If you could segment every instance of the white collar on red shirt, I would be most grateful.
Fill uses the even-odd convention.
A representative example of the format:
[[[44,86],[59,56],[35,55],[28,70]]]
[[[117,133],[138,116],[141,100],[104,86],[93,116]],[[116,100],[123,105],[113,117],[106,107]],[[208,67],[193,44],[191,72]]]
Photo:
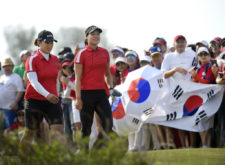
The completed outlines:
[[[48,61],[49,57],[49,54],[46,54],[40,50],[39,50],[41,55]]]

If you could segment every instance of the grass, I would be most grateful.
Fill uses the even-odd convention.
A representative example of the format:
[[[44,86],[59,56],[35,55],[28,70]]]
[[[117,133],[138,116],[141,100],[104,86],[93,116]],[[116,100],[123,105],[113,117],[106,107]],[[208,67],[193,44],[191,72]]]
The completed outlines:
[[[150,163],[151,161],[153,165],[225,165],[225,149],[217,148],[202,149],[198,148],[199,149],[183,149],[165,150],[151,151],[138,153],[140,154],[140,156],[145,156],[147,160],[148,158]]]

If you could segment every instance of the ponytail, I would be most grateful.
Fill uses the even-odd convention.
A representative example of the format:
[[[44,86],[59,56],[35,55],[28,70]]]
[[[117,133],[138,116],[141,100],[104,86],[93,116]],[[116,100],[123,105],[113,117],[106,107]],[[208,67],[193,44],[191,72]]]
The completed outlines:
[[[37,42],[38,40],[39,39],[35,39],[33,43],[35,46],[39,46]]]

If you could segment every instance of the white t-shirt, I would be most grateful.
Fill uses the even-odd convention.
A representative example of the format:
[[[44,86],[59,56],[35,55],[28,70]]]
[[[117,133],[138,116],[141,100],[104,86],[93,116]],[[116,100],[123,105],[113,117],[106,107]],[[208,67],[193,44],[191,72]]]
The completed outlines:
[[[16,95],[18,91],[19,92],[24,91],[24,87],[23,82],[21,78],[18,74],[14,73],[12,73],[12,74],[8,76],[6,75],[5,74],[0,77],[0,108],[6,109],[10,110],[10,105],[14,103],[16,99]]]
[[[187,48],[184,53],[179,54],[176,50],[176,52],[166,54],[166,55],[163,61],[161,68],[162,71],[168,71],[176,67],[180,67],[188,71],[194,66],[197,66],[198,62],[194,51],[189,48]],[[190,74],[183,75],[180,73],[176,72],[171,78],[177,79],[178,78],[185,79],[187,80],[191,78]]]

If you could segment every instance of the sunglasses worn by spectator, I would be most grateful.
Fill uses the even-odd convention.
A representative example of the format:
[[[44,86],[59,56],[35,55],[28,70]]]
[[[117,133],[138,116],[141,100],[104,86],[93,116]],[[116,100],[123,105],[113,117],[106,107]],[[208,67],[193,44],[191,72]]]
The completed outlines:
[[[120,62],[116,63],[116,65],[117,67],[121,65],[125,65],[125,63],[123,62]]]
[[[132,55],[130,55],[126,56],[127,59],[131,59],[129,58],[134,59],[136,58],[136,57]]]
[[[202,56],[208,56],[209,54],[205,52],[201,52],[203,53],[200,53],[197,55],[201,57]]]

